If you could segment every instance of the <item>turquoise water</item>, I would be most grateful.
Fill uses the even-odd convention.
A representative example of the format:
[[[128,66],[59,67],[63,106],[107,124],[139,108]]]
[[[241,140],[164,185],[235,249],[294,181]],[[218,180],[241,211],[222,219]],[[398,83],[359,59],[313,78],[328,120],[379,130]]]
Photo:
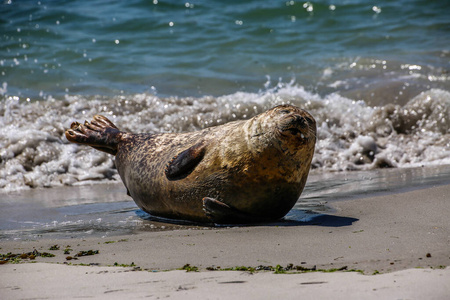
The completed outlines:
[[[450,65],[450,1],[403,0],[370,2],[361,0],[337,1],[180,1],[156,0],[106,1],[102,0],[44,1],[4,1],[0,6],[0,81],[3,85],[1,94],[36,100],[52,97],[58,99],[68,95],[108,95],[148,93],[164,96],[220,96],[238,92],[257,92],[276,85],[279,81],[286,83],[293,82],[323,96],[336,91],[344,95],[376,104],[391,102],[405,103],[420,92],[432,88],[450,89],[449,71]],[[392,96],[386,100],[386,88]]]

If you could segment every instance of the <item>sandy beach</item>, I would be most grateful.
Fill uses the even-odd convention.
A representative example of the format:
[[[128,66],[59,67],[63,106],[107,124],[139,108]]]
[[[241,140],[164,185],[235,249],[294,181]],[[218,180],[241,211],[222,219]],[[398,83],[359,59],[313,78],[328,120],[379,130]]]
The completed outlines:
[[[312,221],[286,226],[250,226],[134,233],[129,235],[101,238],[12,241],[2,241],[0,253],[26,253],[34,251],[52,253],[54,257],[37,257],[33,260],[22,259],[20,264],[9,263],[1,265],[0,292],[2,299],[91,297],[98,298],[129,298],[152,297],[223,299],[269,299],[275,297],[296,298],[300,295],[312,299],[333,297],[339,299],[381,298],[400,299],[447,299],[450,295],[450,241],[450,184],[404,192],[360,199],[333,202],[334,212],[316,217]],[[226,269],[239,269],[243,266],[251,269],[272,267],[272,271],[223,271]],[[187,264],[198,272],[181,270]],[[302,273],[306,269],[323,271]],[[97,254],[83,256],[90,250]],[[57,244],[58,250],[48,250]],[[273,271],[278,266],[280,272]],[[290,270],[284,271],[291,264]]]
[[[0,299],[234,299],[423,299],[450,300],[450,20],[449,16],[450,1],[231,1],[143,1],[70,0],[66,1],[1,1],[0,6],[0,223]],[[192,208],[188,205],[205,197],[215,198],[236,209],[252,198],[264,199],[252,206],[251,215],[261,217],[260,209],[277,216],[276,210],[287,212],[277,203],[266,210],[263,200],[281,199],[294,205],[284,218],[265,224],[221,226],[160,218],[170,207],[162,202],[157,209],[147,208],[142,202],[170,200],[183,209],[179,216]],[[79,141],[65,135],[67,129],[82,130],[97,114],[108,118],[123,134],[111,129]],[[308,112],[312,118],[291,113],[298,109],[281,109],[279,113],[253,118],[280,105],[292,105]],[[198,209],[194,220],[208,221]],[[292,184],[300,179],[304,189]],[[94,147],[74,143],[83,140]],[[137,140],[146,141],[142,148]]]

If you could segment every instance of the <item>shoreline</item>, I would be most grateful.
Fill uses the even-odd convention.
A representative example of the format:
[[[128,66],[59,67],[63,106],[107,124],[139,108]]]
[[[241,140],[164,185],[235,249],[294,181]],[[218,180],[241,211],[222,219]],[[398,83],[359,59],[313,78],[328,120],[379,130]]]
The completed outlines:
[[[179,220],[169,220],[152,216],[140,210],[130,197],[126,195],[126,190],[121,182],[101,183],[27,190],[0,194],[2,209],[0,213],[0,241],[56,238],[60,239],[75,238],[110,237],[132,234],[141,231],[167,231],[187,229],[204,229],[205,225]],[[311,172],[306,187],[298,202],[285,218],[279,221],[261,225],[271,226],[306,225],[319,215],[334,212],[334,203],[348,200],[359,201],[365,198],[388,197],[398,194],[449,184],[450,165],[420,168],[392,169],[331,173]]]
[[[351,292],[366,290],[368,284],[381,280],[386,289],[400,296],[412,296],[411,292],[421,286],[427,298],[442,299],[444,295],[450,295],[450,219],[448,215],[450,208],[450,184],[423,189],[352,200],[337,201],[332,203],[334,211],[316,217],[310,222],[294,225],[227,227],[204,230],[192,230],[186,229],[169,231],[147,232],[140,230],[126,236],[96,237],[81,239],[44,239],[33,241],[2,241],[0,253],[22,253],[34,250],[53,253],[55,257],[36,257],[37,264],[4,264],[0,279],[2,290],[13,298],[25,297],[30,290],[39,290],[40,286],[29,283],[20,278],[25,273],[47,275],[52,274],[69,279],[79,272],[95,273],[94,278],[107,278],[105,285],[99,290],[92,291],[96,296],[105,286],[111,288],[116,284],[121,284],[120,274],[128,268],[109,267],[107,275],[102,273],[107,266],[133,266],[145,270],[158,272],[133,272],[160,282],[164,276],[190,278],[218,276],[216,283],[217,292],[222,293],[218,281],[247,281],[246,288],[253,287],[270,292],[278,290],[278,283],[286,281],[273,272],[257,272],[253,278],[271,278],[264,280],[241,280],[248,272],[207,272],[208,267],[234,268],[239,266],[256,267],[294,264],[307,268],[361,270],[365,275],[382,274],[374,276],[359,276],[356,272],[313,273],[289,275],[287,282],[295,281],[302,292],[317,294],[319,286],[328,291],[345,283],[349,286],[336,293],[342,298],[356,298]],[[177,288],[183,285],[175,280],[167,281],[166,289],[170,295],[196,295],[201,291],[206,292],[210,284],[200,280],[191,288],[177,294]],[[67,261],[63,250],[68,246],[72,249],[71,256],[80,251],[99,250],[99,254],[80,257],[76,260]],[[179,269],[187,264],[199,268],[201,272],[188,274],[180,271],[159,272]],[[91,265],[96,267],[83,267],[83,272],[64,263]],[[298,285],[301,280],[328,283]],[[135,282],[130,295],[139,290],[139,284]],[[398,284],[392,279],[402,277],[405,284]],[[7,289],[13,282],[17,285],[17,290]],[[219,294],[217,298],[230,298],[228,294]],[[58,245],[60,250],[48,250],[53,245]],[[59,296],[67,296],[63,290]],[[74,287],[70,281],[67,286]]]

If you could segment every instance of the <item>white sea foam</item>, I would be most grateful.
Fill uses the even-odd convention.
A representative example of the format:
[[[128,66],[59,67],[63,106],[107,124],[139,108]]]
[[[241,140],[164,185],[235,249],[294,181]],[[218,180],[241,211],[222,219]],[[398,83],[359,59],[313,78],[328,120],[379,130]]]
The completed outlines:
[[[312,167],[323,171],[364,170],[385,167],[407,167],[450,164],[450,92],[434,89],[424,92],[410,100],[405,106],[388,105],[380,107],[370,107],[363,101],[356,101],[334,94],[323,97],[308,92],[303,87],[292,84],[280,84],[261,93],[248,93],[240,92],[219,97],[184,98],[176,97],[165,98],[147,94],[114,97],[110,99],[103,97],[68,96],[62,100],[51,99],[38,102],[21,101],[16,97],[8,97],[0,101],[0,187],[2,191],[13,191],[27,188],[72,185],[119,180],[111,156],[84,146],[69,144],[63,134],[71,122],[89,120],[96,114],[103,114],[112,120],[121,130],[150,133],[191,131],[222,124],[233,120],[249,118],[277,104],[289,103],[308,109],[316,119],[318,127],[318,139]]]

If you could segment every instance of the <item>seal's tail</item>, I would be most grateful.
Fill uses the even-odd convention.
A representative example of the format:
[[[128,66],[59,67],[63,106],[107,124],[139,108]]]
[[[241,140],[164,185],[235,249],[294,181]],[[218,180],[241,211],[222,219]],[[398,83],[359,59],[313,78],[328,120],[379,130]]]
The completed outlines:
[[[103,116],[99,115],[95,115],[90,123],[86,121],[83,125],[77,122],[73,122],[70,129],[66,130],[65,135],[70,142],[88,145],[98,150],[114,155],[117,153],[118,145],[121,140],[122,133],[110,120]]]

